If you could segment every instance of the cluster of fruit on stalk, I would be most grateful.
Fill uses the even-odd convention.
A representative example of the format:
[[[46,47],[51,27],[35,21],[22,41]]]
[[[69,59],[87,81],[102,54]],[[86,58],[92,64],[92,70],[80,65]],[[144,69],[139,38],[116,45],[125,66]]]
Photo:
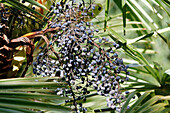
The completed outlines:
[[[46,77],[48,76],[52,77],[59,76],[69,84],[70,88],[58,88],[55,92],[59,95],[63,95],[71,98],[64,102],[73,104],[72,108],[77,112],[81,111],[85,112],[87,110],[82,104],[80,100],[86,101],[86,97],[92,93],[90,92],[96,90],[97,94],[108,97],[107,100],[107,106],[118,111],[120,110],[122,101],[125,99],[125,94],[122,93],[120,89],[123,83],[128,80],[128,76],[123,78],[118,75],[123,72],[127,75],[130,73],[127,70],[129,67],[123,64],[123,59],[118,57],[116,50],[120,48],[120,46],[118,43],[112,42],[107,38],[103,37],[99,38],[93,37],[100,31],[90,22],[85,21],[89,15],[89,9],[92,17],[94,15],[93,10],[100,7],[96,7],[93,3],[87,6],[85,5],[83,1],[76,4],[75,0],[71,0],[71,1],[64,4],[58,2],[50,7],[53,12],[53,19],[50,26],[52,28],[58,27],[61,29],[53,34],[49,45],[56,47],[55,50],[57,54],[52,53],[49,47],[39,47],[43,51],[37,56],[37,60],[32,64],[34,65],[33,72],[38,76]],[[104,46],[105,45],[109,46],[107,50]],[[56,58],[52,57],[56,55]]]

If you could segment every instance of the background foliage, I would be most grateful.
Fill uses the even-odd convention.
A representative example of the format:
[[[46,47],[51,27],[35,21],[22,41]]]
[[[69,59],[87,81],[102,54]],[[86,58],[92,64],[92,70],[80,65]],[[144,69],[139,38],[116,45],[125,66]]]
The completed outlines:
[[[130,70],[129,81],[123,86],[122,91],[130,91],[130,92],[120,112],[124,113],[163,113],[170,112],[169,99],[170,101],[170,68],[170,45],[169,38],[170,34],[169,19],[169,1],[161,0],[102,0],[96,0],[95,2],[103,4],[104,10],[91,21],[98,27],[100,32],[94,36],[97,37],[107,37],[111,40],[115,41],[121,45],[120,54],[126,64],[129,64]],[[34,112],[43,111],[48,113],[53,112],[70,112],[69,105],[64,104],[66,97],[60,97],[55,94],[55,89],[59,87],[66,87],[64,82],[51,82],[54,78],[60,81],[58,77],[50,78],[40,78],[34,77],[32,70],[32,66],[29,66],[24,78],[0,79],[0,112],[16,113]],[[16,0],[0,0],[1,3],[11,6],[23,11],[26,16],[31,12],[39,16],[32,15],[30,19],[37,19],[41,23],[40,27],[38,24],[33,28],[38,29],[48,24],[44,21],[48,14],[52,2],[58,2],[54,0],[52,1],[48,0],[43,4],[38,3],[33,0],[26,0],[29,4],[23,4]],[[106,98],[96,95],[95,91],[89,95],[88,94],[87,101],[83,104],[88,110],[88,112],[101,112],[105,111],[112,112],[117,112],[107,107]],[[31,24],[29,19],[25,19],[30,24],[25,24],[23,31],[19,33],[18,30],[11,32],[13,34],[8,38],[12,39],[33,31]],[[18,77],[22,75],[26,65],[26,58],[22,54],[23,60],[16,62],[22,64],[17,66],[19,70],[15,72],[11,70],[6,76],[11,76],[8,74],[13,74]],[[45,43],[43,41],[35,40],[34,59],[35,59],[40,50],[37,48]],[[39,9],[33,10],[29,7],[31,4],[40,7],[45,11],[42,15]],[[16,64],[13,60],[12,65]],[[123,73],[121,76],[125,76]],[[84,2],[89,2],[88,0]]]

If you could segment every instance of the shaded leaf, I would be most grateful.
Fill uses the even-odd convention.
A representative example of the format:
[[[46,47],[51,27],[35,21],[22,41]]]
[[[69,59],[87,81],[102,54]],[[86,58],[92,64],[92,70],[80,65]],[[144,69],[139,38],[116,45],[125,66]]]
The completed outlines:
[[[134,92],[130,93],[130,94],[127,98],[125,103],[124,103],[120,112],[120,113],[124,113],[126,111],[130,101],[135,94],[137,92]]]
[[[105,14],[104,27],[104,31],[106,31],[107,23],[107,19],[109,11],[109,4],[110,0],[106,0],[105,5]]]
[[[140,96],[138,100],[131,106],[129,110],[128,109],[126,113],[132,113],[132,111],[134,111],[139,104],[150,94],[150,92],[146,92],[141,96]]]
[[[48,103],[35,102],[24,99],[8,98],[3,98],[5,97],[1,98],[0,96],[0,106],[16,107],[21,108],[29,108],[43,110],[51,110],[64,111],[68,112],[69,110],[70,109],[59,105],[48,104],[50,103],[46,104]]]

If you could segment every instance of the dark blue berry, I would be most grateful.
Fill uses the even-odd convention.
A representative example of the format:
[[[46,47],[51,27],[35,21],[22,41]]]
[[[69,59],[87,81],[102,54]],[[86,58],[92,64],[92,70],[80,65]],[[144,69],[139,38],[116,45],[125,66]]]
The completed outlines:
[[[99,43],[103,42],[102,41],[102,39],[99,39]]]
[[[114,42],[113,45],[115,48],[117,44]]]
[[[62,6],[59,6],[58,9],[62,10]]]
[[[127,75],[130,75],[130,72],[126,72]]]
[[[86,22],[86,25],[89,26],[91,24],[88,22]]]
[[[92,6],[92,9],[95,10],[95,6]]]
[[[35,62],[33,62],[33,65],[36,66],[38,64]]]
[[[120,80],[120,76],[117,76],[116,79],[118,82]]]
[[[97,30],[96,28],[96,32],[99,32],[98,28]]]
[[[125,94],[129,94],[129,91],[125,91]]]
[[[60,2],[57,2],[57,5],[60,6]]]
[[[59,11],[55,9],[54,12],[55,14],[59,13]]]
[[[124,80],[122,78],[121,83],[124,83]]]
[[[126,68],[129,68],[129,65],[126,65]]]
[[[25,0],[22,0],[22,3],[25,3]]]
[[[37,69],[35,68],[33,68],[33,74],[36,74],[37,73]]]
[[[32,7],[33,10],[35,10],[35,7]]]
[[[8,8],[5,8],[6,11],[8,11]]]
[[[107,43],[109,40],[107,37],[106,39]]]
[[[116,69],[116,66],[112,66],[112,69]]]
[[[130,78],[126,77],[126,81],[130,80],[128,79]]]
[[[65,103],[71,102],[69,100],[65,100]]]
[[[102,40],[106,40],[106,37],[103,37]]]
[[[51,4],[50,10],[54,8],[53,4],[52,6]]]
[[[115,57],[118,57],[118,54],[116,53],[115,52],[113,56]]]

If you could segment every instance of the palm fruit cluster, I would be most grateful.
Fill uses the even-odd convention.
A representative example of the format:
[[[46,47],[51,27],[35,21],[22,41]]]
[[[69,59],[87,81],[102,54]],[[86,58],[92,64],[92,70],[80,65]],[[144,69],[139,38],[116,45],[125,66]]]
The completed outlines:
[[[52,20],[48,28],[54,28],[58,27],[60,31],[53,32],[49,37],[51,41],[48,46],[40,47],[42,50],[37,57],[36,61],[33,62],[34,67],[32,72],[37,76],[47,77],[52,77],[59,76],[68,83],[69,88],[58,88],[55,92],[59,95],[70,97],[70,100],[67,100],[64,102],[73,104],[72,108],[75,112],[88,111],[83,106],[80,100],[86,101],[86,96],[90,94],[92,89],[97,91],[97,94],[107,97],[107,106],[118,111],[120,110],[122,101],[125,99],[125,94],[122,93],[120,89],[123,83],[128,80],[128,76],[123,78],[118,75],[122,72],[128,75],[129,73],[127,70],[129,67],[123,64],[123,59],[119,57],[115,51],[121,47],[118,43],[112,42],[107,38],[104,37],[100,38],[94,37],[99,31],[92,23],[87,21],[91,16],[95,16],[94,10],[102,10],[100,6],[96,7],[96,3],[92,3],[87,6],[83,1],[78,3],[77,4],[75,0],[71,0],[63,4],[62,2],[55,3],[51,6],[51,10],[53,13]],[[107,49],[103,46],[107,45]]]

